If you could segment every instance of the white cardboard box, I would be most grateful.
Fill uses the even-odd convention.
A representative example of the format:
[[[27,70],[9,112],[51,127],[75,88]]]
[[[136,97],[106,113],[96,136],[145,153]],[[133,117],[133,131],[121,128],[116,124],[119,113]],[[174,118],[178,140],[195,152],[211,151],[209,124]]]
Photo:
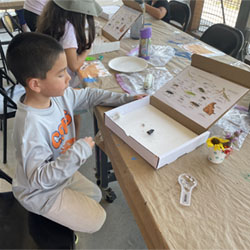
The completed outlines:
[[[132,25],[139,17],[141,13],[142,12],[127,6],[127,5],[131,4],[125,1],[123,5],[115,12],[109,20],[104,26],[101,30],[101,35],[96,37],[91,50],[90,55],[98,54],[102,53],[115,51],[120,49],[120,41],[125,34]]]
[[[127,6],[127,1],[123,1],[124,5],[122,5],[119,9],[112,17],[104,26],[102,29],[102,35],[109,39],[111,41],[117,41],[121,40],[121,39],[133,24],[141,15],[142,13],[140,9],[140,11]]]
[[[121,6],[115,5],[108,5],[106,6],[102,6],[103,11],[100,15],[100,17],[101,17],[106,20],[110,20],[115,13],[117,12],[120,7]]]
[[[89,55],[93,55],[110,52],[115,51],[120,49],[120,41],[111,41],[103,36],[97,36],[92,46],[91,51],[89,54]]]
[[[140,100],[135,101],[111,110],[105,113],[105,125],[108,127],[123,140],[146,160],[155,168],[157,169],[176,160],[180,156],[193,150],[197,147],[205,142],[209,135],[209,132],[205,132],[200,135],[194,133],[162,112],[158,110],[159,120],[154,117],[154,107],[150,103],[150,97],[147,97]],[[123,118],[127,120],[127,124],[131,123],[127,119],[129,114],[131,119],[131,112],[134,119],[133,119],[132,127],[123,126],[119,121]],[[149,129],[154,129],[155,131],[150,135],[146,134]],[[175,147],[168,142],[175,140],[176,140]],[[165,126],[172,132],[168,134],[164,127]],[[149,143],[153,147],[151,147],[145,143],[149,138]],[[178,136],[178,130],[182,135],[183,136]],[[144,114],[146,110],[147,114]],[[149,122],[151,126],[148,126]],[[155,144],[157,148],[154,148]]]
[[[193,55],[191,65],[169,82],[161,88],[153,95],[121,106],[113,109],[105,113],[105,125],[109,128],[146,160],[157,170],[161,167],[174,161],[181,156],[192,151],[206,141],[209,135],[207,129],[211,126],[243,96],[248,92],[250,75],[250,72],[245,71],[217,61],[197,55]],[[146,132],[151,129],[155,129],[151,135]]]

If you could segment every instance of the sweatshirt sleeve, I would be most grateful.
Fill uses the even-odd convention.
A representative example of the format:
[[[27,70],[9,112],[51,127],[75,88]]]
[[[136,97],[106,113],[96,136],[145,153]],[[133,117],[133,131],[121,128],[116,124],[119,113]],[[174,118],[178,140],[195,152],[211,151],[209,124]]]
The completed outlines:
[[[74,104],[74,109],[80,110],[83,109],[88,109],[98,105],[105,106],[119,106],[125,104],[134,100],[134,97],[128,94],[123,94],[95,88],[90,88],[86,87],[88,88],[76,90],[78,89],[72,89],[71,92],[72,96],[73,94]],[[68,91],[69,95],[70,91]]]
[[[34,141],[30,141],[27,143],[23,144],[21,153],[23,161],[22,163],[29,181],[29,185],[33,188],[41,189],[46,190],[54,188],[61,185],[70,178],[91,155],[92,154],[92,150],[90,146],[82,139],[78,139],[66,152],[66,153],[59,156],[55,159],[53,159],[53,153],[50,149],[49,145],[47,145],[45,141],[38,143]]]

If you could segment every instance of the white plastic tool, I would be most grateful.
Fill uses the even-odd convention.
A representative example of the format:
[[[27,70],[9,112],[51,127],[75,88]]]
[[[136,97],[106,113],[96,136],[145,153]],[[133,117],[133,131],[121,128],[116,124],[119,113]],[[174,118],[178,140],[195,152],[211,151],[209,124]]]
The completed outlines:
[[[180,183],[181,189],[180,204],[186,206],[190,206],[191,202],[191,196],[193,188],[197,186],[197,182],[195,178],[188,174],[184,173],[180,175],[179,175],[178,179],[179,185]]]
[[[153,87],[154,83],[154,79],[153,75],[149,73],[149,74],[146,75],[144,82],[143,88],[146,90],[151,89],[149,88]]]

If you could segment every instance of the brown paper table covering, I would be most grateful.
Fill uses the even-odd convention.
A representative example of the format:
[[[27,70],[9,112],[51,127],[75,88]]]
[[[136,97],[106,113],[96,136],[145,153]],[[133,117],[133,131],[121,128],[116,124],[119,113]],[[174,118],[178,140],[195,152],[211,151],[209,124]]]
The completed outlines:
[[[104,126],[103,113],[110,109],[105,107],[96,107],[95,112],[105,145],[105,150],[111,160],[114,171],[124,194],[143,236],[148,248],[163,249],[250,249],[250,137],[247,137],[240,151],[235,151],[221,165],[214,165],[207,160],[208,151],[206,145],[202,146],[178,159],[174,162],[158,170],[153,169],[148,163],[118,137]],[[187,43],[195,40],[194,38],[161,21],[157,21],[151,18],[147,17],[153,28],[152,44],[167,45],[168,40]],[[197,179],[198,185],[194,188],[190,207],[183,207],[179,202],[181,190],[177,180],[181,173],[189,173]],[[125,37],[121,42],[121,50],[104,54],[103,64],[107,67],[110,59],[125,55],[139,42]],[[112,90],[113,91],[122,92],[114,77],[115,72],[109,69],[113,75],[102,79],[95,85],[91,84],[88,86]],[[191,63],[188,59],[175,57],[165,66],[174,75]],[[213,58],[228,63],[234,63],[238,60],[228,56],[222,56]],[[250,94],[241,99],[240,104],[248,106],[250,99]],[[245,64],[239,63],[242,68],[249,69]],[[171,43],[170,46],[180,49],[176,44]]]

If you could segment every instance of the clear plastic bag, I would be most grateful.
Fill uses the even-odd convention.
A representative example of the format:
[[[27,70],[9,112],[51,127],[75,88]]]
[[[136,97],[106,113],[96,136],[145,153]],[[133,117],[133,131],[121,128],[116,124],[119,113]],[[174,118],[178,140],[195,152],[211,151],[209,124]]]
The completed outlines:
[[[116,77],[117,81],[123,90],[128,93],[133,94],[147,94],[151,95],[162,86],[167,83],[167,82],[173,78],[173,76],[166,68],[162,67],[157,67],[153,68],[148,68],[142,72],[137,73],[125,74],[116,74]],[[144,82],[148,74],[152,74],[153,76],[153,83],[152,87],[146,90],[144,88]]]
[[[229,64],[231,65],[245,70],[250,71],[250,66],[240,61],[236,61],[236,62]]]
[[[149,63],[154,66],[164,66],[173,58],[175,54],[175,50],[170,46],[164,46],[156,45],[152,45],[151,47],[151,51]]]
[[[243,107],[235,105],[232,109],[231,109],[220,119],[209,129],[211,133],[211,135],[216,135],[225,138],[229,135],[233,135],[235,132],[239,133],[239,137],[235,140],[233,141],[232,146],[234,149],[239,150],[242,146],[245,139],[249,133],[250,131],[250,116],[246,108],[241,108]]]
[[[156,67],[162,67],[166,65],[174,56],[175,54],[175,50],[170,46],[152,45],[151,44],[150,54],[150,58],[148,61],[148,63]],[[127,54],[130,56],[138,56],[139,47],[138,46],[132,50]]]
[[[82,66],[79,70],[79,73],[81,77],[82,80],[83,78],[83,81],[90,83],[98,81],[98,78],[103,77],[109,76],[111,75],[107,69],[105,67],[100,60],[96,60],[92,61],[85,61]]]

